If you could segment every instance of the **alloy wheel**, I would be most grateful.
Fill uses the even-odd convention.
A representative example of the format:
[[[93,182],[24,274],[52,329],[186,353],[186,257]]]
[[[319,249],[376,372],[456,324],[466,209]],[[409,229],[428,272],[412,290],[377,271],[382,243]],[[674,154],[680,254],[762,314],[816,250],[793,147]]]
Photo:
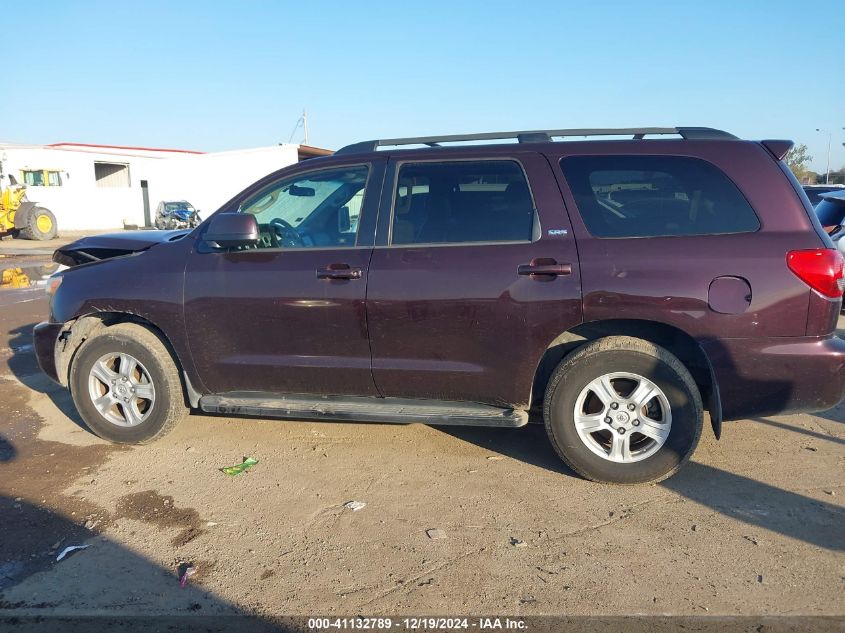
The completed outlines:
[[[617,463],[633,463],[647,458],[659,451],[668,438],[672,423],[671,408],[665,394],[655,383],[640,375],[628,372],[614,372],[600,376],[589,383],[582,389],[575,403],[574,421],[579,438],[593,453],[609,461]]]
[[[149,372],[140,361],[126,353],[111,353],[103,356],[94,363],[90,371],[88,381],[89,395],[93,404],[103,418],[117,426],[137,426],[146,420],[151,413],[155,404],[155,388]]]

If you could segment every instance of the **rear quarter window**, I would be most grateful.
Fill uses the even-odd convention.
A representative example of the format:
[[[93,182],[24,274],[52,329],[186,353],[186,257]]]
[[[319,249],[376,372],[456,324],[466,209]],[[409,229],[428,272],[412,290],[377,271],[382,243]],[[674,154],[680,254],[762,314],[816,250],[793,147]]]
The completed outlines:
[[[738,188],[720,169],[708,162],[697,158],[670,156],[576,156],[560,159],[561,167],[573,193],[582,218],[589,232],[595,237],[612,238],[706,235],[753,232],[761,228],[758,217]]]

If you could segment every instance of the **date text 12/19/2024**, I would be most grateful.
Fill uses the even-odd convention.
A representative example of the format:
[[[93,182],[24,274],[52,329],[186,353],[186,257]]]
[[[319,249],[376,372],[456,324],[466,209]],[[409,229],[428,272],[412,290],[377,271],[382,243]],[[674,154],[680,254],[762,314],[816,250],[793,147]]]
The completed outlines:
[[[526,624],[524,620],[517,618],[483,617],[474,618],[418,617],[389,618],[385,617],[316,617],[308,619],[307,625],[309,630],[392,630],[400,629],[411,630],[469,630],[473,629],[482,630],[526,630]]]

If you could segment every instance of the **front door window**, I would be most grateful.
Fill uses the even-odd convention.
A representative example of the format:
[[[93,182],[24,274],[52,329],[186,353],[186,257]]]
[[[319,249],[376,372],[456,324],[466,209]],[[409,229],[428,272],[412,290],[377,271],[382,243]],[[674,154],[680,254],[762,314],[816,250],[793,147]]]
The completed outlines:
[[[241,204],[240,212],[256,215],[261,233],[261,248],[334,248],[355,246],[359,221],[369,169],[365,166],[352,166],[310,173],[276,182]]]

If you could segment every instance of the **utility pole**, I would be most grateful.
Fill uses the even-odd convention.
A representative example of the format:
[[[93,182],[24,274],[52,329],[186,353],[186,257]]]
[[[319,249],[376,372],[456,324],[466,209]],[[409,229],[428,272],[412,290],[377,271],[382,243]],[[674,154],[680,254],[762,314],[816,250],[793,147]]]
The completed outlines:
[[[294,137],[299,126],[302,125],[304,132],[304,139],[301,144],[306,144],[307,146],[308,140],[307,111],[303,108],[302,116],[297,120],[293,130],[289,138],[288,143],[292,143]]]
[[[307,117],[307,113],[305,109],[303,109],[302,119],[303,123],[304,133],[304,139],[303,144],[308,145],[308,134]],[[828,160],[829,162],[829,157]]]
[[[830,172],[830,158],[831,150],[832,132],[818,128],[815,128],[817,132],[827,133],[829,138],[828,139],[827,163],[826,178],[825,184],[829,184]]]

